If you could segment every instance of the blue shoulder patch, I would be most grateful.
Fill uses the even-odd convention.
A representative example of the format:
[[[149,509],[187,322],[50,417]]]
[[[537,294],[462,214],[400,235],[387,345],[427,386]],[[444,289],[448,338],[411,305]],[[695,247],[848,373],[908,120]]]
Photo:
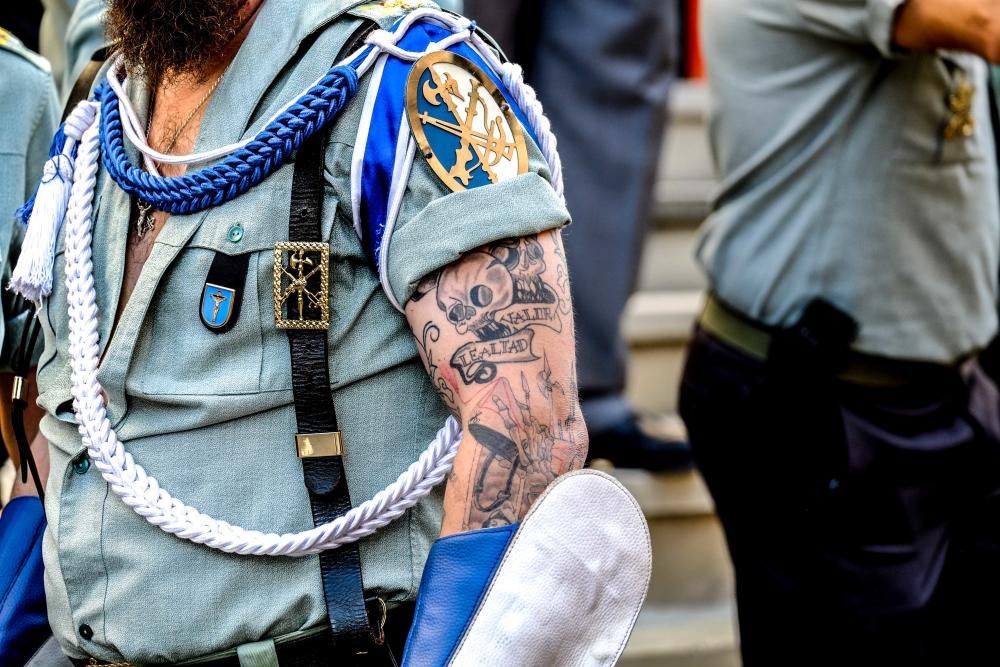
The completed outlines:
[[[487,73],[461,55],[445,51],[426,54],[414,64],[408,81],[406,102],[408,122],[423,156],[443,183],[455,192],[497,183],[529,171],[528,154],[521,124],[507,99]]]
[[[424,59],[415,63],[402,60],[390,55],[383,55],[373,69],[352,166],[352,202],[356,230],[370,259],[376,266],[380,266],[382,245],[387,226],[393,224],[397,211],[390,210],[398,188],[405,188],[417,143],[411,133],[407,116],[407,88],[411,73]],[[534,141],[530,124],[499,77],[471,46],[463,42],[446,50],[472,64],[481,75],[490,100],[485,102],[499,105],[507,111],[510,118]],[[421,53],[427,51],[430,45],[452,35],[450,31],[428,21],[417,21],[397,45],[403,50]],[[478,170],[483,173],[469,173],[468,182],[453,190],[487,185],[491,182],[487,171]],[[444,157],[449,151],[442,142],[456,142],[455,135],[444,131],[436,135],[435,142]],[[455,164],[454,153],[457,143],[450,148],[452,158],[439,160],[442,169],[448,170]],[[440,116],[442,110],[434,110],[434,116]]]

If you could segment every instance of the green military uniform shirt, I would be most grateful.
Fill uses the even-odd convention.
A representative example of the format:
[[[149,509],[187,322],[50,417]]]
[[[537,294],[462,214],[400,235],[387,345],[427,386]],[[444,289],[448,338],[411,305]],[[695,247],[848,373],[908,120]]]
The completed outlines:
[[[946,51],[901,53],[892,46],[893,19],[903,0],[706,0],[702,6],[705,49],[715,103],[710,130],[721,181],[714,209],[702,230],[697,254],[720,298],[751,318],[773,326],[791,326],[814,298],[821,296],[852,315],[861,325],[854,349],[872,355],[950,364],[985,346],[997,332],[997,276],[1000,224],[996,146],[992,127],[986,63],[972,54]]]
[[[287,335],[275,327],[272,303],[273,247],[287,237],[293,163],[289,163],[235,201],[191,216],[172,216],[160,234],[112,337],[112,321],[120,291],[132,202],[102,169],[97,183],[93,248],[102,351],[99,379],[107,393],[109,418],[130,454],[175,497],[210,515],[247,528],[276,533],[303,531],[313,524],[293,437],[296,429]],[[327,618],[317,559],[232,556],[167,535],[132,512],[110,489],[88,460],[72,412],[62,238],[58,242],[54,291],[42,309],[45,343],[39,369],[40,404],[47,410],[41,429],[52,445],[46,508],[49,524],[44,546],[48,610],[54,634],[68,655],[137,663],[178,662],[250,642],[318,626]],[[351,159],[368,81],[364,78],[358,94],[331,126],[325,162],[326,189],[321,229],[331,245],[329,367],[337,413],[345,441],[346,472],[355,505],[372,497],[416,460],[449,415],[419,361],[415,341],[403,315],[391,305],[355,231],[351,210]],[[529,173],[486,187],[452,194],[417,155],[386,263],[389,289],[404,304],[422,277],[486,243],[560,227],[569,216],[552,190],[541,154],[531,145]],[[268,0],[209,104],[201,124],[195,151],[227,144],[257,133],[263,122],[327,71],[363,22],[349,1]],[[366,591],[393,604],[414,598],[429,547],[440,530],[440,492],[359,545]],[[215,254],[250,254],[246,286],[236,326],[222,335],[209,331],[198,317],[204,283]],[[134,85],[129,94],[144,117],[149,93]],[[388,26],[395,18],[381,5],[370,12]]]

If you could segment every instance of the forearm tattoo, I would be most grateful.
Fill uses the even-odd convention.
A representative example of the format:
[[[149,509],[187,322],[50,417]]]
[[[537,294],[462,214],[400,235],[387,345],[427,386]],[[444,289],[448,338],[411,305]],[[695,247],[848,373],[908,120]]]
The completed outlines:
[[[574,407],[566,418],[558,418],[559,410],[554,406],[555,392],[565,397],[566,389],[557,383],[552,384],[540,374],[537,380],[538,393],[544,396],[547,389],[548,397],[543,401],[533,401],[533,389],[526,373],[520,372],[520,387],[514,387],[505,377],[488,384],[473,402],[477,410],[469,420],[468,433],[479,445],[474,465],[475,476],[470,491],[470,499],[463,524],[466,528],[506,525],[517,521],[552,481],[562,472],[578,467],[582,464],[577,436],[579,417]]]
[[[463,418],[466,439],[474,441],[473,465],[455,473],[469,478],[455,481],[467,492],[462,529],[497,526],[516,522],[558,474],[581,466],[586,453],[585,429],[577,407],[577,390],[573,368],[572,312],[565,261],[556,235],[549,257],[537,236],[498,242],[472,253],[423,282],[412,302],[436,305],[435,309],[424,307],[420,314],[434,313],[434,318],[423,324],[417,347],[435,386],[450,409]],[[558,360],[555,371],[550,356]]]

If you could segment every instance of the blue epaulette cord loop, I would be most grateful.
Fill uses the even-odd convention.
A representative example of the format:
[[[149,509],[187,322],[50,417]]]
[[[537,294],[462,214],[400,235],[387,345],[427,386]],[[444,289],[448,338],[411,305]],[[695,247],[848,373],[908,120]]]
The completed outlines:
[[[100,133],[102,161],[110,176],[127,193],[149,203],[158,210],[181,215],[195,213],[230,201],[259,183],[277,169],[305,140],[324,127],[344,109],[357,92],[358,78],[356,70],[348,65],[332,69],[295,104],[269,124],[254,140],[217,164],[177,177],[162,177],[151,174],[133,165],[125,149],[118,97],[107,83],[103,83],[95,93],[101,104],[101,122]]]

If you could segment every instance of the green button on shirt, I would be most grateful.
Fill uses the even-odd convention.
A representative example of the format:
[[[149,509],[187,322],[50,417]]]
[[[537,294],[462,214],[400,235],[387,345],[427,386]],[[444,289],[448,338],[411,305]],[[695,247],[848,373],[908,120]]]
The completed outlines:
[[[172,494],[211,516],[248,528],[281,533],[311,528],[311,513],[294,444],[295,422],[287,335],[274,327],[272,300],[273,245],[287,238],[292,164],[287,164],[251,191],[228,204],[192,216],[173,216],[162,230],[111,340],[112,317],[120,294],[131,201],[102,171],[97,190],[94,255],[103,361],[99,376],[109,399],[109,417],[129,452]],[[142,520],[112,494],[96,468],[76,464],[83,449],[72,415],[66,303],[59,241],[55,290],[43,309],[45,348],[39,369],[40,403],[48,411],[41,428],[53,447],[46,508],[49,522],[44,548],[49,619],[67,654],[142,663],[176,662],[322,624],[326,615],[317,557],[296,559],[229,555],[177,539]],[[333,124],[326,156],[326,195],[321,229],[332,245],[330,369],[338,418],[345,438],[347,479],[356,505],[394,481],[419,455],[448,416],[421,366],[409,326],[387,298],[353,228],[349,171],[367,80],[356,98]],[[569,216],[551,189],[540,153],[532,146],[530,173],[477,190],[451,194],[418,155],[388,256],[388,283],[403,303],[423,276],[487,242],[559,228]],[[325,72],[363,21],[344,12],[359,3],[268,0],[206,111],[195,150],[227,144],[253,134],[266,119]],[[425,557],[440,528],[439,492],[360,545],[366,589],[393,604],[415,597]],[[232,330],[217,336],[198,317],[203,285],[215,253],[252,254],[239,318]],[[136,88],[131,94],[143,116],[149,92]],[[94,632],[87,640],[78,631],[84,623]]]

